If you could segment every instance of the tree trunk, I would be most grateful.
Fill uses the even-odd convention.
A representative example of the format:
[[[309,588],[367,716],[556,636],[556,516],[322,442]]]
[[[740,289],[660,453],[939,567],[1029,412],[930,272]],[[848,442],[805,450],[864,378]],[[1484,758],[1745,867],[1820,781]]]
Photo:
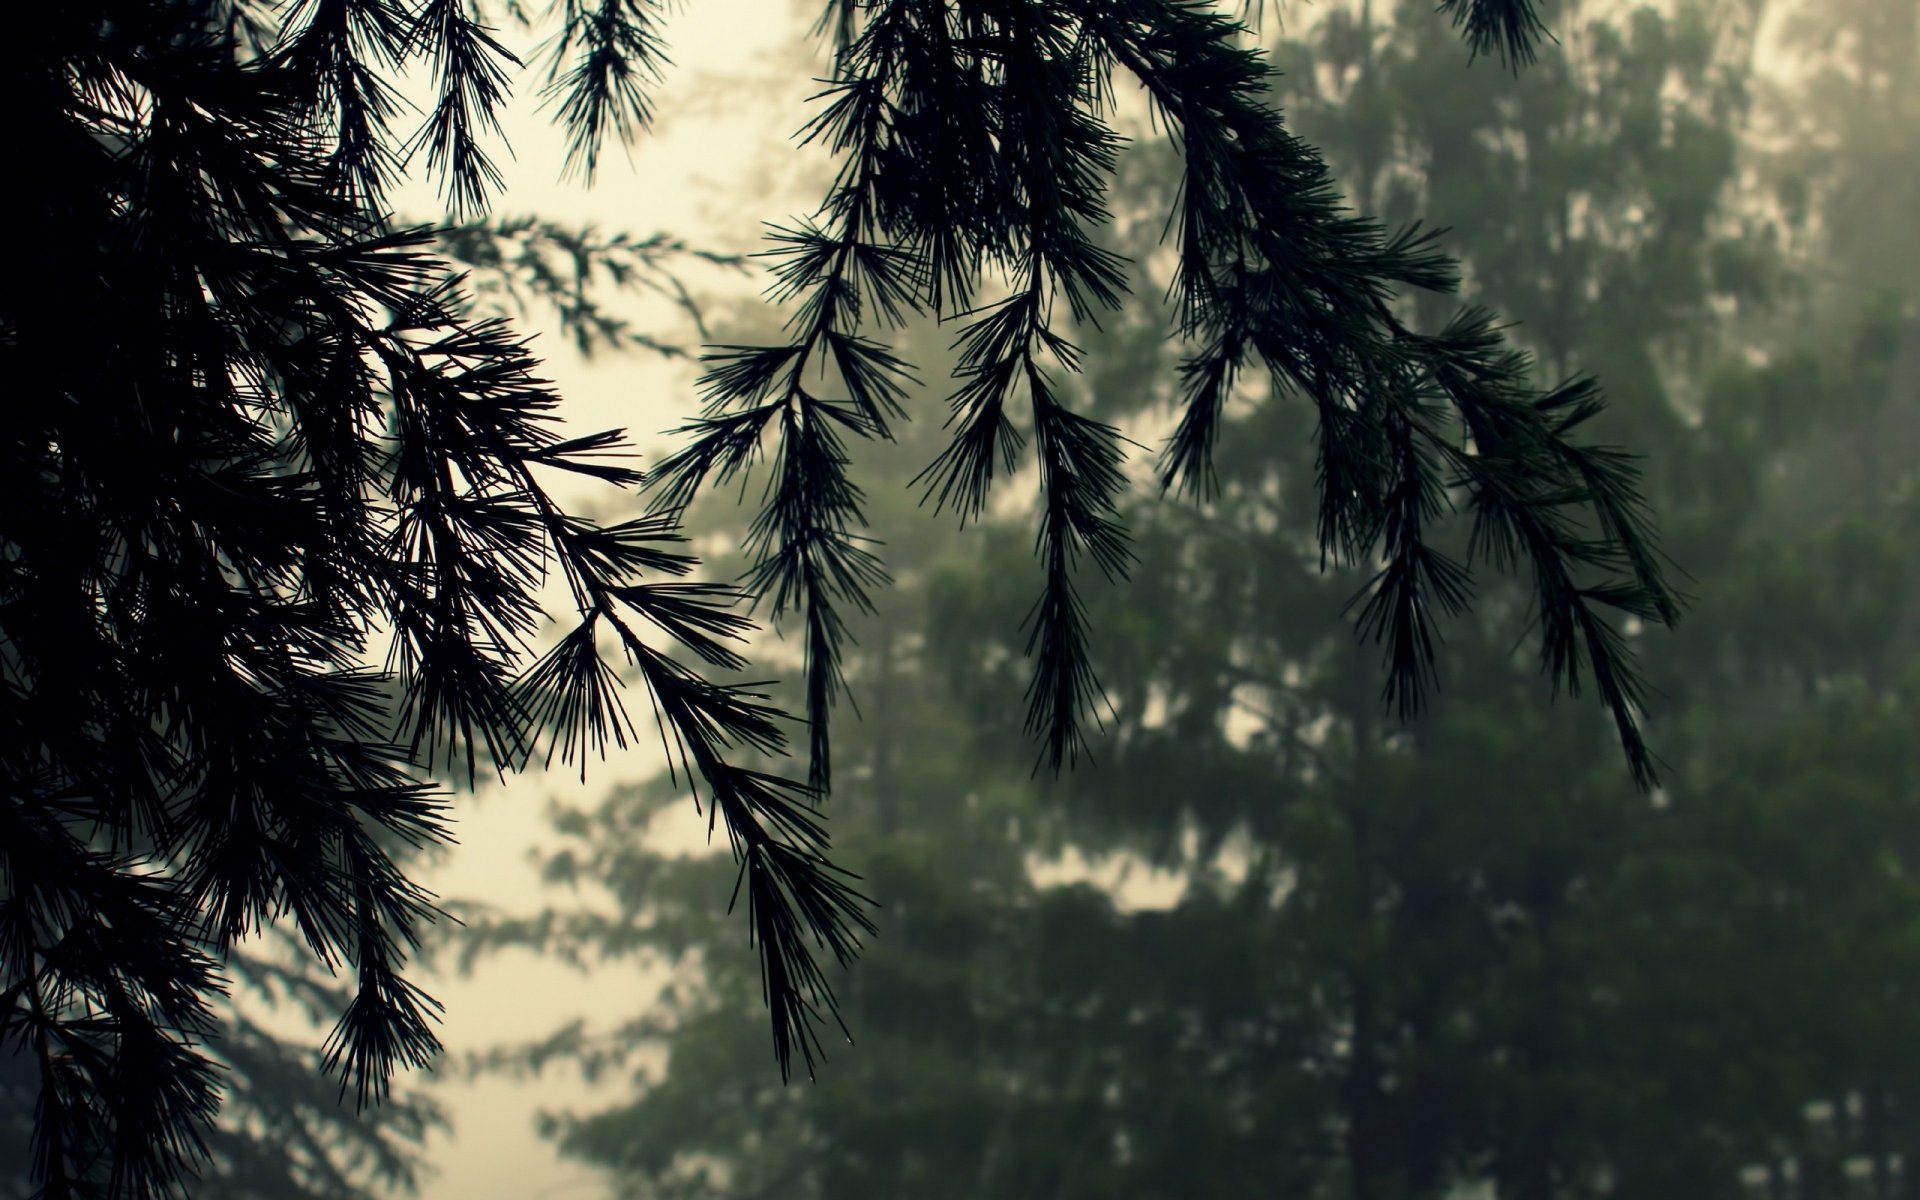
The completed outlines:
[[[882,837],[892,837],[898,826],[898,802],[895,774],[895,754],[899,738],[894,718],[898,680],[897,645],[894,621],[890,613],[882,612],[877,619],[875,633],[875,657],[874,711],[870,717],[874,743],[873,787],[876,827]]]

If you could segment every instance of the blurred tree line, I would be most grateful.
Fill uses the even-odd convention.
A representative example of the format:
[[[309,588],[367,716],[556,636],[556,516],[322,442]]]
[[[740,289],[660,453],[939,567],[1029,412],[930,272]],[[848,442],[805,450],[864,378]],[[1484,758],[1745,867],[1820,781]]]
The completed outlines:
[[[1591,370],[1608,386],[1607,440],[1650,449],[1647,489],[1703,618],[1656,635],[1625,621],[1660,691],[1648,717],[1669,768],[1663,789],[1641,796],[1624,780],[1606,722],[1582,707],[1547,707],[1530,648],[1512,641],[1525,592],[1496,582],[1439,651],[1444,702],[1409,724],[1383,716],[1376,654],[1337,613],[1365,575],[1323,570],[1314,523],[1311,408],[1286,394],[1243,394],[1219,449],[1219,493],[1208,505],[1134,504],[1140,564],[1129,584],[1087,592],[1109,715],[1096,769],[1039,778],[1009,689],[1023,678],[1017,622],[1031,592],[1030,520],[1002,517],[976,542],[916,514],[907,470],[870,463],[875,522],[901,586],[858,624],[847,668],[863,719],[845,723],[831,817],[846,860],[882,904],[880,936],[844,986],[851,1046],[835,1051],[816,1086],[783,1087],[766,1065],[758,967],[720,907],[735,871],[726,858],[659,853],[648,839],[677,791],[660,779],[557,811],[553,884],[607,890],[613,900],[476,923],[465,952],[526,945],[584,960],[636,957],[674,964],[673,983],[629,1018],[501,1052],[496,1066],[629,1072],[631,1094],[601,1111],[543,1117],[548,1134],[633,1200],[772,1197],[1312,1197],[1395,1200],[1438,1196],[1829,1199],[1920,1197],[1920,837],[1913,436],[1920,413],[1920,330],[1912,214],[1920,211],[1920,44],[1912,0],[1809,2],[1785,13],[1776,79],[1755,73],[1760,0],[1545,11],[1562,40],[1519,76],[1460,68],[1461,50],[1423,0],[1336,7],[1278,41],[1283,108],[1368,211],[1448,225],[1474,299],[1511,314],[1548,373]],[[1146,294],[1088,338],[1084,410],[1105,419],[1168,409],[1166,318]],[[1115,247],[1153,264],[1169,164],[1135,151],[1116,191]],[[1061,860],[1133,872],[1117,884],[1062,880]],[[708,507],[709,539],[738,546],[740,515]],[[929,330],[914,361],[937,363],[941,338]],[[939,432],[902,435],[930,458]]]

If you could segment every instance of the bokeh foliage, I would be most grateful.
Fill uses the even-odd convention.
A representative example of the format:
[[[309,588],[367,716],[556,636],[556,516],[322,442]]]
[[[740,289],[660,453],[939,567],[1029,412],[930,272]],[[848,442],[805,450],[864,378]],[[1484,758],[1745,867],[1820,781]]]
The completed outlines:
[[[1584,710],[1545,706],[1529,647],[1513,642],[1526,591],[1492,584],[1439,648],[1446,703],[1407,722],[1380,713],[1374,663],[1337,611],[1363,576],[1323,567],[1316,534],[1311,409],[1283,391],[1240,391],[1218,442],[1218,495],[1201,509],[1143,501],[1127,509],[1138,565],[1127,585],[1088,591],[1110,707],[1095,769],[1037,781],[1008,688],[1022,678],[1021,643],[1003,633],[1027,604],[1030,524],[1010,515],[964,546],[877,487],[874,514],[900,580],[876,614],[854,625],[847,674],[864,718],[842,724],[834,814],[844,852],[880,901],[881,934],[844,996],[857,1043],[836,1053],[815,1087],[783,1090],[756,1068],[752,966],[710,916],[725,866],[648,848],[666,794],[658,784],[621,786],[597,804],[561,808],[549,878],[617,901],[478,925],[471,953],[507,944],[673,965],[673,983],[630,1021],[573,1026],[494,1065],[632,1073],[627,1099],[545,1123],[565,1153],[601,1167],[623,1198],[928,1196],[1437,1198],[1474,1184],[1505,1200],[1897,1197],[1920,1150],[1920,940],[1916,499],[1903,439],[1920,407],[1916,298],[1863,275],[1852,291],[1807,281],[1875,236],[1897,257],[1912,231],[1808,196],[1798,216],[1782,207],[1776,143],[1752,148],[1756,8],[1688,3],[1574,21],[1518,78],[1458,71],[1460,50],[1418,2],[1368,18],[1341,8],[1280,44],[1288,108],[1365,205],[1447,223],[1473,298],[1498,305],[1552,370],[1595,370],[1612,385],[1607,432],[1652,451],[1647,477],[1704,620],[1669,633],[1622,623],[1650,663],[1652,726],[1673,768],[1660,791],[1638,794],[1619,777],[1606,727]],[[1103,419],[1166,410],[1158,313],[1142,301],[1087,337],[1082,405]],[[1900,4],[1860,2],[1789,23],[1788,54],[1884,57]],[[1886,145],[1876,74],[1822,74],[1812,146]],[[1154,211],[1171,177],[1144,151],[1123,168],[1116,209]],[[1823,150],[1834,196],[1907,167]],[[1062,859],[1133,871],[1116,886],[1059,880]]]

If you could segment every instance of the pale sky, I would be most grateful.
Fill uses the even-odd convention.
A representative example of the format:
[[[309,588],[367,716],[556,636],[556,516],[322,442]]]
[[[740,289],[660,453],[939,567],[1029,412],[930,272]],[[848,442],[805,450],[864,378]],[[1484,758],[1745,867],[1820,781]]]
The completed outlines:
[[[781,0],[728,0],[681,6],[666,26],[673,67],[655,89],[657,126],[627,154],[607,154],[594,187],[559,181],[566,146],[534,103],[538,76],[523,75],[506,128],[513,155],[497,155],[509,185],[493,206],[498,215],[533,213],[568,224],[587,223],[644,236],[663,230],[715,250],[755,250],[762,220],[786,221],[817,201],[797,185],[806,159],[786,139],[805,119],[809,78],[825,68],[809,37],[806,22]],[[424,1188],[424,1200],[594,1200],[609,1193],[590,1168],[562,1162],[533,1131],[535,1113],[587,1099],[582,1085],[562,1074],[549,1079],[436,1086],[456,1122],[454,1134],[431,1147],[438,1176]],[[591,802],[619,781],[652,776],[664,761],[651,744],[591,770],[585,789],[570,771],[534,772],[476,797],[461,797],[456,810],[459,845],[426,881],[447,902],[476,897],[526,912],[542,903],[529,852],[545,838],[544,812],[551,797]],[[603,970],[588,978],[527,954],[493,960],[468,980],[422,972],[418,980],[446,1004],[445,1063],[505,1041],[535,1038],[582,1014],[614,1020],[634,1014],[651,988],[637,972]],[[693,369],[638,355],[582,360],[561,337],[548,331],[537,343],[564,400],[566,420],[583,431],[625,425],[648,455],[664,442],[658,435],[693,409]],[[399,198],[404,216],[426,220],[440,212],[430,185],[414,182]],[[690,342],[694,334],[668,310],[653,328],[665,337]],[[765,281],[758,275],[731,285],[736,295],[752,295]],[[509,26],[502,39],[519,52],[529,41]],[[625,1081],[615,1079],[608,1096],[620,1095]]]

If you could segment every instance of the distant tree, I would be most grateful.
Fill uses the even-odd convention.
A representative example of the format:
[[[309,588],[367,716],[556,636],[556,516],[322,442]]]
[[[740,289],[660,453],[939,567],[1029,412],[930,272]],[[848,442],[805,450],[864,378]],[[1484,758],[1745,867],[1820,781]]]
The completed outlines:
[[[363,1104],[434,1052],[434,1004],[402,970],[434,907],[395,851],[445,838],[446,800],[421,774],[574,760],[638,735],[621,703],[620,658],[641,678],[675,767],[704,789],[735,850],[781,1067],[812,1058],[831,994],[814,949],[850,959],[865,921],[858,892],[830,863],[816,799],[830,782],[827,733],[845,634],[840,614],[885,577],[861,539],[861,495],[845,472],[844,437],[887,437],[909,367],[866,331],[918,311],[961,321],[955,439],[926,475],[931,497],[973,517],[1023,442],[1012,410],[1024,398],[1040,467],[1045,584],[1032,618],[1029,722],[1055,766],[1074,758],[1097,695],[1074,566],[1124,570],[1119,431],[1071,410],[1055,374],[1081,362],[1058,317],[1091,318],[1119,304],[1125,265],[1095,241],[1118,138],[1107,121],[1116,74],[1143,86],[1185,158],[1175,229],[1186,412],[1161,467],[1165,484],[1206,491],[1217,435],[1237,379],[1258,364],[1302,397],[1319,419],[1319,544],[1346,561],[1380,565],[1361,610],[1362,630],[1389,648],[1388,701],[1412,713],[1431,684],[1437,616],[1468,604],[1469,569],[1429,540],[1452,492],[1472,509],[1480,555],[1533,570],[1544,667],[1562,684],[1592,683],[1612,713],[1635,778],[1651,781],[1632,662],[1603,609],[1669,622],[1675,614],[1628,457],[1572,440],[1601,404],[1584,378],[1541,390],[1483,312],[1419,333],[1394,303],[1401,288],[1450,289],[1455,272],[1429,233],[1389,231],[1344,209],[1322,163],[1264,100],[1265,65],[1232,21],[1191,0],[832,0],[832,82],[807,135],[830,142],[843,166],[818,215],[777,233],[776,297],[800,300],[785,341],[713,350],[693,440],[659,467],[650,513],[603,526],[562,510],[543,482],[555,470],[634,488],[618,431],[563,437],[555,397],[506,321],[477,315],[430,229],[396,223],[385,194],[415,154],[440,181],[455,220],[479,219],[500,178],[487,145],[517,62],[465,0],[307,0],[276,11],[255,0],[89,0],[21,9],[4,88],[16,162],[33,166],[8,205],[15,251],[0,304],[0,362],[13,384],[0,460],[0,746],[9,800],[0,814],[0,1036],[36,1075],[31,1172],[48,1194],[163,1194],[205,1153],[222,1086],[209,1050],[225,959],[269,922],[289,921],[315,961],[353,980],[326,1059]],[[783,713],[751,685],[712,682],[668,649],[723,670],[741,665],[735,589],[687,580],[677,514],[706,484],[745,472],[769,442],[774,463],[744,591],[803,615],[811,763],[806,783],[747,764],[785,751]],[[580,175],[646,122],[662,14],[647,0],[554,3],[547,85]],[[1519,65],[1543,30],[1528,0],[1448,0],[1471,45]],[[549,571],[565,581],[575,620],[545,651],[532,652]],[[433,99],[417,132],[398,131],[397,72],[424,64]],[[549,288],[579,338],[623,339]],[[511,275],[505,243],[530,233],[497,224],[486,237]],[[633,249],[605,244],[585,256],[606,264]]]
[[[1127,517],[1141,561],[1135,584],[1089,593],[1090,618],[1109,648],[1113,730],[1098,764],[1047,787],[1032,780],[1020,716],[1004,703],[1022,668],[1008,628],[1027,602],[1027,528],[1003,516],[970,543],[917,527],[883,464],[866,463],[900,586],[858,624],[847,670],[864,719],[837,738],[836,849],[885,900],[879,937],[845,991],[852,1046],[813,1089],[782,1089],[757,1068],[758,980],[713,903],[730,882],[724,859],[666,853],[646,838],[673,793],[664,778],[561,809],[548,878],[595,899],[473,924],[471,950],[528,946],[584,963],[630,957],[675,971],[657,999],[498,1055],[501,1067],[577,1066],[630,1084],[606,1104],[542,1118],[562,1153],[605,1170],[614,1195],[639,1200],[842,1196],[1420,1200],[1489,1193],[1501,1200],[1881,1200],[1904,1195],[1917,1146],[1920,956],[1916,531],[1912,478],[1860,486],[1859,444],[1832,434],[1911,420],[1885,382],[1900,353],[1887,312],[1831,344],[1743,343],[1721,315],[1779,301],[1780,240],[1745,208],[1739,142],[1752,46],[1709,2],[1573,25],[1523,78],[1457,77],[1425,3],[1412,0],[1369,21],[1329,17],[1279,50],[1287,107],[1349,179],[1361,158],[1451,222],[1473,287],[1529,294],[1517,336],[1561,343],[1574,364],[1645,381],[1605,418],[1662,447],[1647,486],[1684,541],[1711,623],[1636,633],[1668,698],[1654,720],[1674,763],[1657,795],[1626,788],[1602,723],[1533,704],[1537,680],[1501,614],[1527,603],[1523,586],[1495,586],[1443,646],[1449,703],[1409,723],[1381,719],[1372,668],[1335,612],[1367,568],[1322,569],[1314,527],[1309,413],[1276,390],[1228,417],[1213,512],[1142,500]],[[1137,299],[1089,334],[1082,405],[1116,423],[1162,403],[1170,354],[1151,304]],[[1068,851],[1085,862],[1157,867],[1179,898],[1051,881],[1034,864]],[[1112,200],[1122,214],[1158,214],[1175,176],[1131,150]],[[1452,85],[1431,108],[1403,102],[1436,79]]]

